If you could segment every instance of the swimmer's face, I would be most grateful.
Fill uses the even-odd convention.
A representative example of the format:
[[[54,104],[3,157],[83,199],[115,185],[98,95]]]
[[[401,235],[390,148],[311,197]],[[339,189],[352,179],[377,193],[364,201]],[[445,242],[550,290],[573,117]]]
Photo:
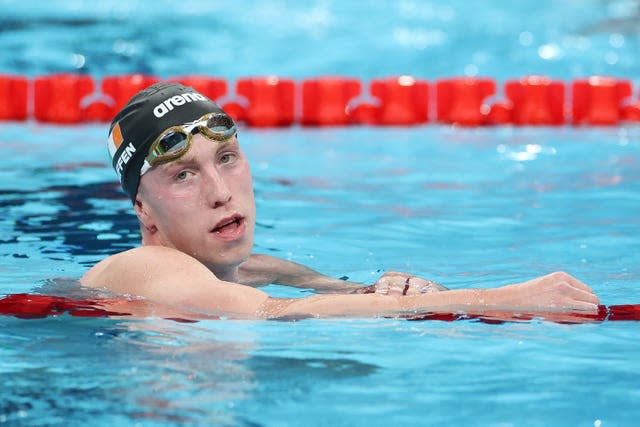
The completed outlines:
[[[145,227],[154,232],[150,243],[172,247],[193,256],[211,269],[217,276],[222,278],[249,257],[252,248],[255,223],[255,205],[251,175],[248,162],[241,151],[236,136],[223,143],[210,141],[200,134],[195,134],[189,151],[177,160],[155,166],[142,177],[136,203],[136,212]]]

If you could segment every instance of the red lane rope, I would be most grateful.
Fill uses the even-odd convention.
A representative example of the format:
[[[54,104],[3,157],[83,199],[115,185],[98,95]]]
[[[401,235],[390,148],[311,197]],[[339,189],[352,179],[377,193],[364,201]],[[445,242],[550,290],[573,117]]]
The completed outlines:
[[[129,316],[130,313],[111,311],[101,308],[108,301],[76,300],[64,297],[33,294],[10,294],[0,299],[0,314],[29,319],[40,318],[67,313],[73,316],[88,317]]]
[[[131,316],[132,313],[108,310],[103,307],[113,303],[124,302],[119,300],[78,300],[64,297],[34,294],[11,294],[0,298],[0,315],[12,316],[18,318],[31,319],[62,315],[68,312],[71,316],[90,317]],[[612,321],[640,321],[640,304],[632,304],[630,305],[614,305],[608,306],[600,305],[597,314],[584,314],[568,312],[564,313],[535,313],[498,312],[482,315],[471,315],[455,313],[427,313],[406,317],[407,320],[435,320],[444,321],[477,320],[485,323],[496,324],[507,322],[528,321],[538,318],[559,323],[582,323]],[[196,322],[198,320],[175,317],[170,317],[166,319],[186,323]]]
[[[476,320],[484,323],[497,324],[508,322],[529,321],[535,319],[542,319],[557,323],[565,323],[569,324],[612,321],[640,321],[640,304],[631,304],[629,305],[610,305],[612,306],[599,305],[597,314],[588,314],[573,312],[526,313],[512,312],[494,312],[489,314],[477,315],[471,315],[456,313],[429,313],[408,317],[407,320],[435,320],[446,321],[469,320]]]
[[[240,78],[234,84],[222,78],[206,76],[180,76],[167,79],[191,86],[218,103],[235,119],[253,127],[304,126],[338,126],[360,124],[379,126],[396,125],[418,125],[432,122],[467,126],[506,125],[543,125],[547,126],[574,125],[616,125],[627,122],[640,122],[640,96],[634,92],[631,80],[612,77],[592,76],[567,82],[543,76],[528,76],[506,81],[500,88],[495,79],[482,77],[454,77],[430,81],[410,76],[397,76],[373,79],[368,84],[356,78],[336,76],[311,78],[300,81],[274,76]],[[68,124],[92,122],[109,122],[135,93],[161,80],[155,76],[136,74],[109,76],[97,81],[89,75],[73,74],[55,74],[39,76],[33,79],[22,76],[0,74],[0,120],[25,120],[32,118],[41,122]]]

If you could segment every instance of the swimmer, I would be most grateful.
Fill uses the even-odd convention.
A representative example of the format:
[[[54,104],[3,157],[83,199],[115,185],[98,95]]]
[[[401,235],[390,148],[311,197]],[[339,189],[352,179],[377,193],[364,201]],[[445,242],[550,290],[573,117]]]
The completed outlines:
[[[238,141],[236,124],[218,105],[193,89],[176,83],[158,83],[135,95],[113,120],[109,131],[108,146],[114,168],[139,220],[142,241],[140,246],[108,257],[91,268],[80,280],[83,286],[105,288],[117,293],[139,296],[156,303],[174,306],[202,314],[249,318],[346,317],[398,316],[423,312],[460,312],[478,314],[503,310],[535,312],[573,311],[595,314],[599,301],[588,286],[566,273],[554,273],[525,282],[491,289],[470,289],[450,290],[436,283],[407,273],[388,272],[371,286],[347,282],[320,274],[302,265],[265,255],[252,254],[256,214],[251,172]],[[297,299],[275,298],[256,288],[271,283],[314,289],[321,294]]]

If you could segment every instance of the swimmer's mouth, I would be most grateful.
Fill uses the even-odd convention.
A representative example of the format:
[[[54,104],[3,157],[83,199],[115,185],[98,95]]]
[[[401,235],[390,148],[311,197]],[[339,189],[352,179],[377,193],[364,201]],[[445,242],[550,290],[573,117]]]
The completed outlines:
[[[233,215],[233,216],[225,218],[218,222],[215,227],[210,232],[215,233],[222,234],[227,233],[237,229],[243,225],[245,221],[244,217],[237,215]]]

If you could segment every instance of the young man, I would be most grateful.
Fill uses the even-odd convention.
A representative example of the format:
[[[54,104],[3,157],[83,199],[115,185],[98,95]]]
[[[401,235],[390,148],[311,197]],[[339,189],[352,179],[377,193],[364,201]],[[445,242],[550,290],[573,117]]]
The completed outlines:
[[[384,316],[421,312],[450,312],[463,311],[469,314],[482,314],[488,311],[511,310],[542,312],[574,310],[595,314],[599,301],[589,287],[565,273],[556,273],[519,284],[492,289],[448,290],[432,282],[403,273],[387,273],[373,286],[364,288],[322,275],[300,265],[264,255],[251,255],[256,211],[249,165],[238,144],[235,123],[217,105],[191,88],[176,84],[158,83],[134,96],[112,122],[108,142],[113,166],[125,191],[131,199],[140,223],[142,246],[109,257],[96,265],[81,278],[81,283],[93,287],[104,287],[119,293],[142,296],[151,301],[205,314],[260,318],[314,316]],[[295,299],[274,299],[254,287],[269,283],[314,288],[331,294]]]

